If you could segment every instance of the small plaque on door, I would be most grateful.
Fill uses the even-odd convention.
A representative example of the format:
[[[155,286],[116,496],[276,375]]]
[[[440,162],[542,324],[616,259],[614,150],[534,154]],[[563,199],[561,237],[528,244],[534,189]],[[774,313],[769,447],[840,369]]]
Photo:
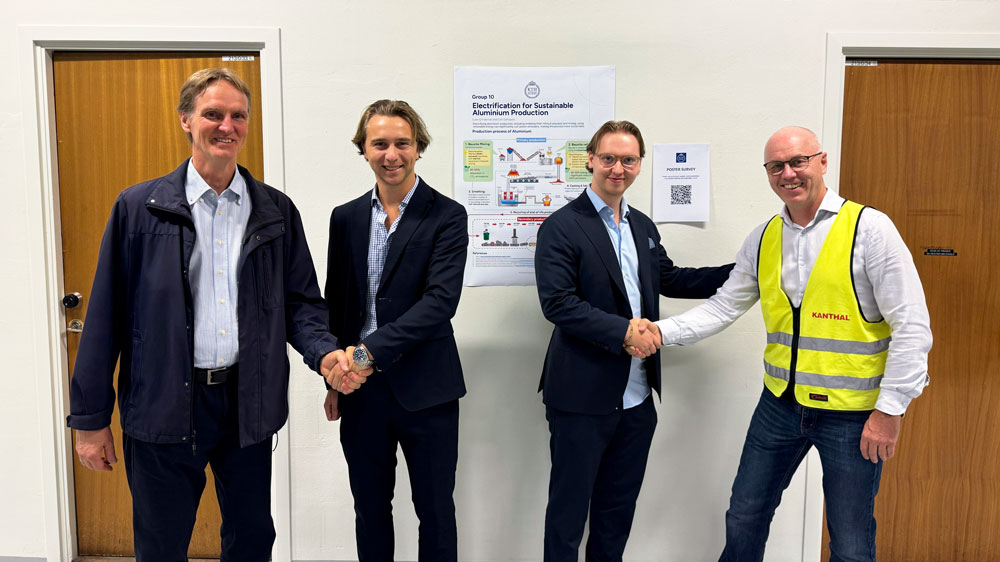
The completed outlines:
[[[950,248],[929,248],[925,247],[924,250],[925,250],[924,255],[933,256],[945,256],[954,257],[958,255],[958,254],[954,249]]]
[[[254,61],[254,55],[229,55],[227,56],[222,56],[222,61],[227,62],[227,61],[248,62]]]

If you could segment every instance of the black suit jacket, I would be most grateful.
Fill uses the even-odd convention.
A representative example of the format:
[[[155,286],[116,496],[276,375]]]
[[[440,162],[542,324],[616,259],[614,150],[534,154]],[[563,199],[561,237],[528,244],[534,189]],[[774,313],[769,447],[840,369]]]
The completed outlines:
[[[461,292],[468,245],[467,214],[462,206],[433,189],[421,179],[391,239],[376,296],[377,329],[363,341],[376,361],[381,376],[385,376],[395,397],[406,410],[415,411],[460,398],[466,390],[451,321],[457,309]],[[368,262],[369,230],[372,209],[371,190],[364,195],[334,209],[331,217],[326,288],[325,295],[329,306],[331,331],[343,345],[358,344],[365,317],[368,288]]]
[[[585,191],[576,199],[550,216],[539,229],[535,259],[536,283],[543,314],[555,325],[548,348],[539,387],[546,405],[569,412],[592,414],[609,414],[620,404],[628,380],[631,357],[622,347],[632,313],[619,264],[606,227]],[[698,268],[681,268],[674,265],[660,243],[660,236],[653,222],[641,212],[629,206],[629,224],[636,245],[643,318],[659,319],[658,295],[679,298],[708,298],[725,282],[733,265]],[[659,394],[661,373],[660,356],[658,352],[644,361],[649,386]]]

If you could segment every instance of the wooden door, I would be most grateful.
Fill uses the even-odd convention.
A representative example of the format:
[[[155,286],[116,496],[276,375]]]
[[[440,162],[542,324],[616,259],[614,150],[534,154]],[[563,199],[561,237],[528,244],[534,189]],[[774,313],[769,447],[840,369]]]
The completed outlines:
[[[934,341],[929,367],[931,384],[907,411],[896,456],[886,463],[876,506],[879,560],[949,562],[1000,560],[1000,446],[1000,377],[1000,282],[1000,190],[1000,65],[995,61],[962,61],[882,59],[874,66],[849,66],[846,71],[840,194],[886,212],[894,221],[913,256],[924,287],[931,318]]]
[[[83,294],[81,306],[66,310],[67,321],[84,320],[102,235],[113,201],[121,190],[133,184],[167,174],[191,155],[190,145],[179,124],[176,110],[181,85],[191,73],[201,68],[227,66],[239,74],[252,89],[250,129],[239,161],[258,178],[264,177],[260,109],[260,78],[258,53],[229,53],[248,60],[222,61],[223,53],[184,53],[58,52],[53,56],[61,223],[65,291]],[[124,471],[120,423],[116,407],[112,425],[119,462],[111,473],[90,471],[75,461],[75,478],[78,548],[80,555],[131,556],[133,552],[131,502]],[[220,518],[213,482],[210,477],[202,499],[189,553],[193,557],[220,557]],[[80,334],[67,333],[68,364],[74,365]]]

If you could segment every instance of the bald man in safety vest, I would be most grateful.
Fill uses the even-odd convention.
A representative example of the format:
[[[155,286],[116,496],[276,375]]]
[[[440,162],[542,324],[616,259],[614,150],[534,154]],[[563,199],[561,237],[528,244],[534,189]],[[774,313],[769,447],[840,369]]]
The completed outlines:
[[[799,127],[785,127],[773,134],[764,148],[764,167],[771,187],[784,204],[779,214],[757,227],[745,240],[730,278],[715,296],[689,312],[658,322],[664,345],[686,345],[720,332],[760,300],[767,333],[764,357],[764,388],[749,427],[726,518],[726,546],[719,561],[761,561],[771,522],[782,492],[811,446],[815,446],[821,458],[832,561],[876,561],[874,506],[884,461],[893,457],[905,409],[928,383],[927,358],[932,342],[924,294],[911,254],[890,219],[879,211],[842,198],[827,188],[823,178],[829,161],[813,131]]]

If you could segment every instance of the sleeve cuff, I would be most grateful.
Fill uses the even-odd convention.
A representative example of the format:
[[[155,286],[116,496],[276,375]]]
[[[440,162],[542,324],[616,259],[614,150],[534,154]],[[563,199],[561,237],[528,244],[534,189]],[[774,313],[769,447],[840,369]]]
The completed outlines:
[[[906,410],[909,404],[913,400],[910,397],[898,392],[884,388],[882,388],[874,408],[888,415],[902,415]]]
[[[675,346],[680,345],[680,330],[676,323],[672,319],[669,318],[656,321],[655,324],[659,327],[661,334],[661,344],[665,346]]]
[[[67,427],[74,429],[88,431],[99,430],[109,426],[111,422],[111,411],[104,411],[92,414],[71,414],[67,416]]]

